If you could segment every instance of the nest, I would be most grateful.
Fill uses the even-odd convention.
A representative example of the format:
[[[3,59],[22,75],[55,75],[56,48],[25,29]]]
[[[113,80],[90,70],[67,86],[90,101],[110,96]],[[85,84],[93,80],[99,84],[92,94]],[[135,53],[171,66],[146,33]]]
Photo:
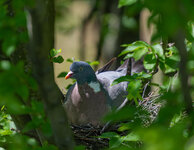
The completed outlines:
[[[161,103],[157,103],[156,100],[161,96],[159,95],[149,95],[149,97],[145,98],[141,101],[139,103],[139,107],[140,107],[147,112],[147,115],[142,116],[144,117],[139,117],[142,118],[143,125],[145,126],[149,126],[156,118],[162,105]]]
[[[98,138],[98,136],[102,135],[101,134],[101,132],[103,128],[102,126],[94,126],[90,124],[86,125],[79,126],[73,125],[71,125],[72,130],[74,134],[74,138],[77,145],[85,145],[87,148],[87,150],[96,150],[103,149],[109,146],[108,145],[109,140],[107,139]],[[111,131],[115,131],[117,130],[113,130]]]
[[[89,150],[97,150],[107,148],[109,145],[109,139],[99,138],[99,136],[104,132],[104,127],[102,126],[94,126],[90,124],[86,125],[82,125],[82,126],[75,125],[71,125],[72,130],[74,134],[74,138],[76,143],[76,145],[82,145],[86,146],[86,149]],[[137,114],[137,117],[141,118],[142,122],[144,126],[149,126],[156,118],[161,106],[161,104],[156,102],[156,98],[157,99],[161,96],[157,95],[153,95],[153,93],[152,93],[147,97],[145,98],[140,102],[138,107],[143,110],[147,112],[147,115],[144,114],[142,117],[140,114]],[[126,134],[126,132],[119,132],[117,129],[119,128],[119,124],[112,124],[114,125],[109,125],[109,126],[106,130],[106,132],[115,132],[121,135],[122,136]]]

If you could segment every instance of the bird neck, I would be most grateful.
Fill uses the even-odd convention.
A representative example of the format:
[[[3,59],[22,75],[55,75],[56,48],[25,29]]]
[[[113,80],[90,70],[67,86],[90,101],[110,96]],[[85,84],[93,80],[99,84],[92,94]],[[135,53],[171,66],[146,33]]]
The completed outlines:
[[[87,83],[88,84],[92,82],[97,82],[97,78],[95,74],[92,76],[90,74],[90,76],[80,79],[77,80],[78,85],[84,84]]]

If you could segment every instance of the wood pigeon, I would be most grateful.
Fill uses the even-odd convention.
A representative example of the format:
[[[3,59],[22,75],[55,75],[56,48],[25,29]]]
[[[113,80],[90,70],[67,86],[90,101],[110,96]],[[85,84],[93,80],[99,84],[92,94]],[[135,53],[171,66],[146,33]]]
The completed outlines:
[[[70,87],[65,97],[64,106],[68,116],[69,121],[73,124],[81,125],[84,124],[91,123],[92,125],[96,125],[101,124],[100,121],[104,115],[108,112],[113,108],[117,108],[122,104],[126,97],[127,93],[126,89],[127,89],[128,82],[122,82],[118,84],[113,86],[111,85],[114,80],[122,76],[124,76],[128,73],[129,60],[126,60],[123,65],[122,65],[114,71],[110,71],[108,70],[113,62],[115,61],[115,57],[113,59],[95,73],[91,66],[87,63],[82,61],[77,61],[72,63],[70,67],[70,72],[66,75],[65,79],[71,78],[76,79],[76,83]]]

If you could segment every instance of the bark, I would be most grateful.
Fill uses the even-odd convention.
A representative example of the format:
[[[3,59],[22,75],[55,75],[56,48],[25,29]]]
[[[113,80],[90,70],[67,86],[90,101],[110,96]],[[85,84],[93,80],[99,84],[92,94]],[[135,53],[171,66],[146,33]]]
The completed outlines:
[[[150,24],[150,26],[148,26],[148,20],[151,15],[151,12],[147,9],[143,9],[140,14],[140,30],[139,32],[140,36],[140,40],[147,42],[149,44],[151,44],[151,38],[153,34],[154,28],[153,24]]]
[[[42,137],[39,136],[39,132],[38,129],[34,129],[29,131],[23,132],[22,131],[25,127],[28,122],[32,121],[30,114],[25,114],[19,115],[11,114],[11,117],[17,129],[17,131],[24,135],[26,135],[35,138],[37,142],[41,145],[42,143]],[[0,60],[4,60],[9,61],[13,64],[16,64],[22,60],[24,62],[25,66],[25,72],[29,72],[29,65],[26,58],[26,54],[24,49],[26,48],[24,43],[19,45],[17,45],[17,50],[9,57],[4,54],[2,49],[0,51]],[[7,17],[15,17],[15,13],[12,7],[12,0],[6,0],[3,5],[7,8]],[[27,101],[23,101],[22,99],[18,97],[18,98],[22,104],[30,106],[29,105],[30,101],[30,99]],[[8,30],[13,31],[14,29],[8,27],[6,30]],[[18,31],[18,35],[21,31],[22,32],[20,27],[19,31],[17,26],[16,28]],[[2,41],[0,41],[0,47],[2,48]],[[6,148],[6,147],[7,146],[3,147]]]
[[[50,121],[53,133],[53,137],[57,146],[61,150],[68,150],[73,149],[74,144],[72,138],[71,132],[69,128],[66,114],[63,107],[62,108],[61,100],[63,96],[62,94],[55,84],[54,79],[53,64],[49,61],[48,56],[49,52],[54,46],[54,15],[55,17],[54,10],[54,0],[36,0],[34,8],[27,8],[26,10],[27,14],[27,18],[28,30],[30,40],[29,44],[28,55],[32,63],[33,75],[35,79],[36,79],[38,83],[42,101],[43,101],[46,113]]]
[[[193,109],[192,106],[192,100],[190,90],[188,79],[189,77],[188,78],[187,65],[187,59],[188,55],[185,45],[184,41],[185,39],[184,32],[179,30],[178,35],[176,35],[175,42],[176,42],[175,44],[179,51],[180,57],[180,61],[179,68],[180,68],[179,72],[181,80],[180,79],[181,83],[182,91],[183,95],[186,108],[187,113],[190,114],[191,114]]]

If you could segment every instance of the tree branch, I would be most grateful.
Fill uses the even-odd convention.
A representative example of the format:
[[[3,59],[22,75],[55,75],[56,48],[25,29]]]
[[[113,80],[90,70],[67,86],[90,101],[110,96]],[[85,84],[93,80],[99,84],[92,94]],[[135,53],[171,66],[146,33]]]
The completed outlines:
[[[180,82],[181,80],[181,85],[184,98],[184,101],[186,106],[186,110],[188,114],[191,114],[193,108],[192,107],[192,100],[189,86],[188,81],[187,64],[187,52],[184,41],[185,39],[184,33],[183,31],[179,31],[178,36],[177,34],[175,41],[176,39],[176,43],[175,43],[179,51],[180,57],[180,62],[179,67],[180,65],[180,71],[179,71],[181,79]]]
[[[27,14],[28,31],[30,40],[29,45],[28,55],[32,62],[33,74],[38,83],[41,96],[45,109],[47,115],[50,121],[53,133],[53,137],[57,146],[61,150],[69,150],[73,149],[74,144],[72,138],[71,132],[69,128],[66,114],[62,106],[61,102],[62,94],[57,87],[54,81],[53,65],[49,61],[48,56],[49,52],[54,46],[54,15],[55,17],[54,10],[54,0],[36,0],[36,4],[34,8],[27,8]]]

